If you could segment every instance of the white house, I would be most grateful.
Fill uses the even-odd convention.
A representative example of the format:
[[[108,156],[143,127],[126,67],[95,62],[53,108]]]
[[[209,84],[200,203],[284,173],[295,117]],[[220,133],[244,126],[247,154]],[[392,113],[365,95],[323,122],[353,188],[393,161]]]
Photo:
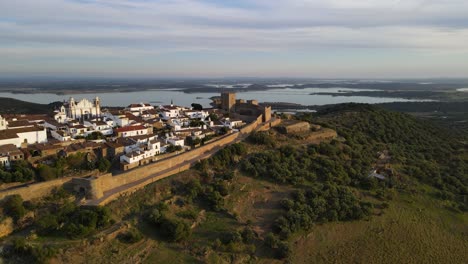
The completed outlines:
[[[171,105],[160,106],[162,118],[165,120],[172,119],[170,118],[175,118],[180,116],[180,112],[181,108],[177,106],[175,106],[171,104]]]
[[[231,129],[240,127],[245,123],[242,121],[243,120],[237,119],[226,118],[223,120],[222,121],[226,127],[229,127]]]
[[[15,145],[11,144],[8,144],[0,146],[0,166],[4,167],[9,168],[11,164],[11,161],[20,160],[24,159],[24,155]]]
[[[134,112],[139,112],[147,110],[151,110],[155,107],[147,103],[140,103],[138,104],[131,104],[125,108],[129,111]]]
[[[191,119],[199,119],[203,120],[207,118],[209,115],[210,114],[206,111],[202,110],[187,110],[183,112],[185,113],[184,114]]]
[[[45,127],[34,126],[32,127],[27,127],[15,129],[8,129],[0,131],[0,145],[11,144],[15,145],[17,147],[21,147],[22,144],[28,144],[43,143],[47,142],[47,133]]]
[[[161,153],[161,142],[156,139],[157,136],[152,136],[144,139],[136,139],[135,144],[125,147],[125,154],[120,157],[120,162],[125,162],[130,164],[133,163],[138,162],[141,160],[152,157]]]
[[[88,127],[87,127],[83,125],[73,125],[68,127],[68,133],[74,138],[79,136],[83,136],[83,137],[87,135],[89,130]]]
[[[102,114],[105,118],[107,124],[108,123],[109,125],[109,120],[112,120],[112,123],[114,127],[124,127],[128,125],[130,120],[124,112],[114,111],[107,111]]]
[[[118,137],[127,137],[143,135],[147,135],[148,133],[148,128],[144,127],[146,126],[139,125],[137,126],[131,126],[123,127],[115,129],[115,131]]]
[[[175,146],[179,146],[184,147],[185,143],[184,139],[177,137],[169,137],[171,138],[167,138],[166,141],[168,143]]]
[[[105,122],[101,121],[84,121],[84,125],[90,128],[87,133],[87,134],[91,134],[93,132],[99,132],[103,134],[104,135],[112,135],[113,133],[113,128]]]
[[[56,139],[60,141],[68,141],[72,140],[71,135],[64,131],[58,130],[51,130],[51,136]]]

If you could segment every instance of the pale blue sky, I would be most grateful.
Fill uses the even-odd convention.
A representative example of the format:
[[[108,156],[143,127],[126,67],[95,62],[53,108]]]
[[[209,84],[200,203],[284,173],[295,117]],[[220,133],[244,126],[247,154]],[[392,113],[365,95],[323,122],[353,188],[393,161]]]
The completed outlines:
[[[262,0],[81,0],[16,0],[12,1],[0,1],[0,77],[20,76],[127,77],[218,77],[241,76],[264,77],[371,78],[445,77],[468,77],[468,0],[292,0],[284,1]]]

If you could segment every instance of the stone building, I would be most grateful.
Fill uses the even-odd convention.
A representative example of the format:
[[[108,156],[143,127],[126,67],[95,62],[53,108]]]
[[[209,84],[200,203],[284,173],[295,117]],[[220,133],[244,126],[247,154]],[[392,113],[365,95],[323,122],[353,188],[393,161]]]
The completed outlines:
[[[222,93],[221,94],[221,106],[224,111],[230,112],[234,110],[234,107],[236,103],[236,97],[235,93],[229,92],[224,92]]]

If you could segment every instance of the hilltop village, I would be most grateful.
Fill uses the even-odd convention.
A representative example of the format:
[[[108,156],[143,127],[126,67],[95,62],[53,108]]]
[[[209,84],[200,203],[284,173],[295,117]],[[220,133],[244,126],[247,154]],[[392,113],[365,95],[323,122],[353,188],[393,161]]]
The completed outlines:
[[[101,108],[101,100],[97,97],[93,100],[84,99],[77,101],[72,97],[51,115],[6,115],[0,116],[0,164],[6,167],[10,167],[11,162],[22,159],[42,162],[51,156],[58,155],[66,156],[78,152],[94,154],[120,164],[119,169],[127,170],[144,164],[158,156],[174,152],[182,152],[206,143],[219,136],[236,131],[247,123],[259,112],[265,111],[265,107],[259,106],[256,100],[235,100],[235,93],[223,93],[221,97],[221,103],[218,108],[203,108],[198,104],[194,104],[190,107],[180,106],[174,104],[154,106],[147,103],[133,103],[122,109],[115,108],[109,109]]]
[[[186,161],[199,159],[214,148],[234,142],[242,130],[249,132],[261,124],[269,124],[271,117],[271,107],[259,105],[258,101],[237,99],[235,93],[225,92],[215,99],[213,108],[204,108],[198,104],[193,104],[189,107],[173,104],[156,106],[146,103],[133,103],[124,108],[104,108],[99,97],[91,101],[87,99],[76,100],[72,97],[50,115],[1,115],[0,120],[0,173],[3,190],[9,190],[24,183],[32,183],[36,181],[47,181],[65,177],[83,178],[113,171],[110,175],[122,173],[145,165],[163,160],[170,160],[170,166],[161,164],[146,170],[149,173],[156,173],[162,168],[176,168]],[[76,190],[86,191],[87,197],[96,199],[104,195],[96,195],[94,190],[78,179],[74,182],[80,187]],[[180,156],[179,163],[169,159]],[[183,156],[185,152],[190,152],[190,158]],[[195,150],[206,151],[197,155]]]

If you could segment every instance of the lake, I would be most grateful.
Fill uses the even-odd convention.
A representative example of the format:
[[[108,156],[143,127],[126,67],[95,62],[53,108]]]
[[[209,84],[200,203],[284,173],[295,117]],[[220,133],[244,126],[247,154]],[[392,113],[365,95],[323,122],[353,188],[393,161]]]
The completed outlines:
[[[9,97],[25,101],[45,104],[56,101],[63,101],[73,97],[77,100],[84,98],[92,99],[97,96],[100,97],[102,106],[126,106],[132,103],[148,102],[154,105],[169,104],[172,99],[175,105],[190,106],[191,103],[199,103],[208,108],[211,101],[209,98],[213,96],[219,96],[219,93],[186,93],[174,90],[147,90],[145,91],[127,92],[123,93],[119,92],[89,93],[80,93],[64,95],[59,95],[47,93],[27,94],[19,94],[0,92],[0,97]],[[350,102],[375,104],[376,103],[422,101],[420,100],[411,100],[400,98],[387,98],[375,97],[353,96],[339,96],[340,93],[352,91],[356,91],[356,89],[342,88],[307,88],[303,89],[287,88],[275,89],[264,91],[258,91],[238,92],[236,97],[242,99],[255,99],[261,102],[284,102],[295,103],[305,105],[320,105],[344,103]],[[310,93],[317,93],[320,92],[336,93],[338,96],[326,95],[310,95]],[[368,91],[370,90],[360,89],[357,91]]]

